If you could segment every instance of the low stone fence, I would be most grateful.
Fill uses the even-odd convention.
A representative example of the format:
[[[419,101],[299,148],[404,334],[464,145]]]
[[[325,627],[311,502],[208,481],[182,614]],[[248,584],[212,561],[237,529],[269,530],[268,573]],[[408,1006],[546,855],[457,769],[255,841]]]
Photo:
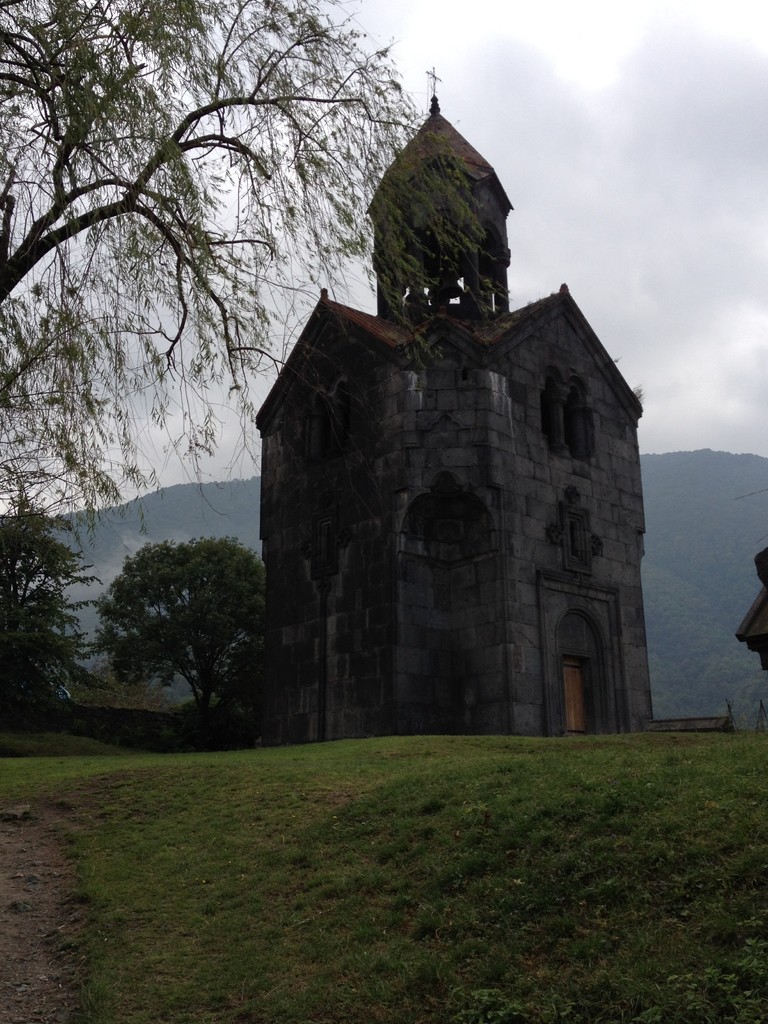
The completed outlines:
[[[55,710],[31,710],[3,716],[0,728],[13,732],[28,731],[66,732],[86,736],[106,742],[153,751],[169,751],[179,749],[182,723],[179,715],[173,712],[156,711],[128,708],[98,707],[68,702]]]
[[[178,749],[182,721],[177,713],[139,709],[88,706],[75,704],[72,709],[73,715],[72,732],[113,743],[155,751],[166,751]]]
[[[651,732],[734,732],[734,724],[730,715],[708,717],[659,719],[646,722],[644,731]]]

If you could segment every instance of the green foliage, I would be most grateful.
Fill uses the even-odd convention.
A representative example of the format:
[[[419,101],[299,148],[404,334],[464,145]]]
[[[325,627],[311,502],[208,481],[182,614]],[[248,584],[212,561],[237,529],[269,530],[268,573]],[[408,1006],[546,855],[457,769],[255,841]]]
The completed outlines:
[[[465,1001],[465,1006],[455,1014],[452,1020],[454,1024],[528,1024],[530,1018],[524,1006],[516,1000],[511,1001],[507,995],[498,989],[480,989],[471,992]]]
[[[223,383],[250,418],[249,379],[281,356],[269,347],[275,324],[293,305],[297,289],[340,281],[343,264],[369,250],[366,208],[380,178],[403,140],[413,112],[397,81],[386,49],[371,52],[342,1],[295,0],[0,0],[0,337],[0,498],[22,478],[42,502],[115,503],[120,479],[141,482],[137,421],[166,425],[171,414],[183,422],[180,449],[193,460],[214,443],[218,429],[209,387]]]
[[[173,716],[178,722],[172,744],[167,749],[179,751],[199,749],[228,750],[254,747],[260,733],[258,680],[252,684],[252,692],[246,692],[236,701],[214,703],[201,718],[200,708],[192,701],[177,710]],[[159,749],[153,746],[146,749]]]
[[[15,712],[55,705],[64,692],[82,673],[77,661],[82,653],[82,638],[77,629],[76,611],[66,593],[70,585],[88,581],[81,569],[80,560],[63,539],[66,523],[40,514],[22,497],[10,513],[0,518],[0,709]]]
[[[257,721],[262,664],[265,577],[263,564],[256,554],[230,538],[206,539],[178,544],[167,542],[148,545],[126,560],[122,571],[97,603],[101,622],[94,646],[109,655],[117,679],[142,685],[152,678],[167,686],[179,675],[190,685],[203,731],[203,743],[207,743],[225,708],[236,706]]]
[[[91,737],[70,735],[65,733],[0,733],[0,757],[13,758],[119,756],[136,753],[125,748],[105,743]]]
[[[117,708],[127,708],[154,711],[167,711],[170,706],[165,690],[147,680],[129,682],[117,678],[109,663],[102,661],[84,673],[70,688],[71,697],[78,705]]]
[[[93,565],[95,574],[105,587],[118,575],[126,555],[134,553],[147,543],[156,543],[173,538],[177,541],[187,541],[194,538],[232,536],[251,549],[260,551],[259,524],[260,478],[254,477],[248,480],[235,480],[219,483],[177,485],[152,493],[116,508],[103,510],[89,530],[79,517],[73,517],[87,561]],[[98,615],[92,603],[95,587],[73,589],[73,597],[87,602],[80,611],[81,628],[86,635],[93,636],[98,623]]]
[[[668,999],[665,1005],[649,1007],[633,1019],[633,1024],[663,1024],[670,1020],[683,1024],[764,1024],[768,989],[768,941],[752,938],[746,941],[727,966],[709,966],[699,973],[673,974],[666,979],[668,987]]]

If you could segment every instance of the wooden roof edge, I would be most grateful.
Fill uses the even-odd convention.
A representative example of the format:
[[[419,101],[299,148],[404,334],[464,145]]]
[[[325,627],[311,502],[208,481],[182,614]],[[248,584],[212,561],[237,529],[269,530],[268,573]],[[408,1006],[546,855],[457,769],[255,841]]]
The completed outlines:
[[[748,642],[763,635],[768,639],[768,601],[768,592],[763,585],[755,598],[735,634],[736,638],[741,642]],[[767,617],[763,628],[755,630],[755,625],[762,615]]]

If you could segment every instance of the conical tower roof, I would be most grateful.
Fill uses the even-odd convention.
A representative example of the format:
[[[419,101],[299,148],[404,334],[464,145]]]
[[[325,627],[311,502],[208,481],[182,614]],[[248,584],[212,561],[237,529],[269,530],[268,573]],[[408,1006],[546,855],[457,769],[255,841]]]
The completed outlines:
[[[413,138],[405,147],[397,159],[411,161],[415,163],[432,159],[436,151],[453,153],[465,166],[474,187],[486,183],[493,188],[504,209],[504,215],[508,214],[513,208],[492,166],[461,134],[441,113],[436,95],[432,100],[429,116]],[[435,140],[440,140],[437,147]]]

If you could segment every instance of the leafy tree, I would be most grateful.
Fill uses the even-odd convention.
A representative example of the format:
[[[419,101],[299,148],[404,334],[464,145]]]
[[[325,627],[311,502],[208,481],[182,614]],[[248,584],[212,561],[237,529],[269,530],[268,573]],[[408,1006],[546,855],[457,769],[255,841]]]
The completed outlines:
[[[10,513],[0,518],[0,707],[7,709],[24,709],[52,704],[83,673],[77,661],[83,652],[83,639],[77,628],[76,608],[67,598],[67,590],[72,584],[89,582],[81,569],[79,557],[62,538],[66,523],[40,514],[21,499]]]
[[[167,690],[149,681],[129,683],[117,679],[111,666],[106,660],[101,660],[90,668],[77,683],[70,688],[71,697],[78,705],[103,707],[126,708],[156,711],[168,711],[171,705],[168,699]]]
[[[255,553],[231,538],[206,539],[177,544],[168,541],[146,545],[126,561],[120,574],[96,603],[101,618],[94,647],[108,654],[117,679],[144,685],[148,677],[169,685],[178,674],[190,685],[205,736],[209,732],[215,714],[236,705],[251,711],[257,707],[262,664],[265,575],[263,564]]]
[[[368,250],[366,207],[413,114],[396,80],[386,48],[370,51],[340,0],[0,0],[0,358],[0,499],[22,479],[28,491],[53,502],[115,503],[120,480],[142,483],[139,422],[180,423],[184,447],[191,455],[210,448],[218,432],[211,387],[229,386],[245,416],[253,412],[247,391],[248,378],[272,364],[271,327],[303,285],[336,281],[343,262]]]

